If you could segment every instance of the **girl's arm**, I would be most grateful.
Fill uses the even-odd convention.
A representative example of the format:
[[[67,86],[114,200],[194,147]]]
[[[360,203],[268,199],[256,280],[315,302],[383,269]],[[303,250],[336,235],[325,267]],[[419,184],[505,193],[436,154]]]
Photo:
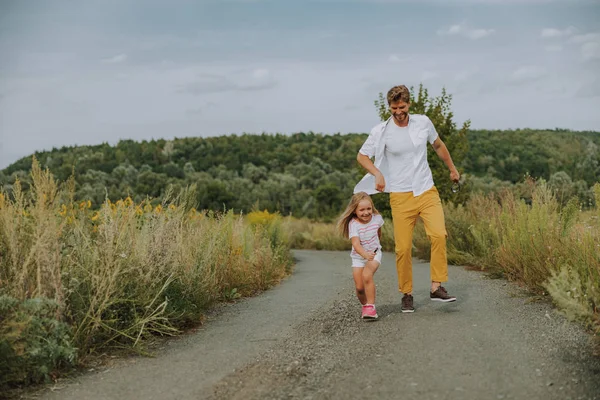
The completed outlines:
[[[382,229],[380,226],[378,230],[378,235],[379,239],[381,239],[382,233]]]
[[[351,238],[352,245],[356,252],[362,257],[368,260],[369,260],[369,256],[373,255],[374,257],[374,253],[370,252],[368,252],[364,249],[360,243],[360,240],[358,236],[355,236]]]

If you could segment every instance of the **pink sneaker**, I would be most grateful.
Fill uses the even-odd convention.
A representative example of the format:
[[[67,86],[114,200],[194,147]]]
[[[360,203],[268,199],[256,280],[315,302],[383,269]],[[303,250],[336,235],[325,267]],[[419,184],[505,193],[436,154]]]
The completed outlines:
[[[366,320],[374,320],[378,318],[378,317],[375,306],[370,304],[362,306],[362,318]]]

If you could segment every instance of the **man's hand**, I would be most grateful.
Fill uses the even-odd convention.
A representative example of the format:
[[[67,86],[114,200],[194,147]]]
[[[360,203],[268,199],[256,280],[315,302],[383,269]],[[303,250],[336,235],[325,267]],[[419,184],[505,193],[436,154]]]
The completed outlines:
[[[439,157],[446,165],[450,171],[450,177],[451,181],[455,182],[459,182],[460,175],[453,163],[449,152],[446,146],[440,138],[438,137],[432,145],[434,149]]]
[[[450,172],[450,179],[454,182],[459,182],[460,179],[460,175],[456,168],[453,168]]]
[[[385,180],[382,174],[379,171],[379,173],[375,175],[375,187],[377,191],[382,192],[384,191],[385,187]]]

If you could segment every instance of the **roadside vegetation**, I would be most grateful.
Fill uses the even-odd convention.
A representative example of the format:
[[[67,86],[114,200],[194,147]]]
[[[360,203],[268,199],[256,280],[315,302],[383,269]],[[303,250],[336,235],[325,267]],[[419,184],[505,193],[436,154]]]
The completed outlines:
[[[0,390],[48,381],[106,351],[121,349],[142,353],[153,338],[177,335],[185,329],[202,323],[203,315],[214,304],[260,293],[281,281],[293,270],[291,249],[350,250],[350,242],[335,233],[334,223],[363,173],[354,159],[366,134],[324,135],[310,133],[290,135],[250,135],[133,142],[56,149],[20,160],[0,172]],[[451,264],[463,265],[514,281],[539,295],[547,295],[565,315],[589,328],[600,339],[600,135],[596,132],[573,132],[561,130],[472,131],[467,120],[460,128],[453,121],[450,94],[431,97],[422,86],[413,94],[413,111],[430,116],[464,176],[460,193],[451,193],[446,169],[430,151],[430,162],[444,205],[448,234],[448,257]],[[373,201],[386,220],[382,240],[384,251],[394,251],[393,227],[387,194],[376,194]],[[414,256],[429,259],[429,242],[420,222],[414,234]],[[381,119],[388,118],[382,94],[374,103]]]

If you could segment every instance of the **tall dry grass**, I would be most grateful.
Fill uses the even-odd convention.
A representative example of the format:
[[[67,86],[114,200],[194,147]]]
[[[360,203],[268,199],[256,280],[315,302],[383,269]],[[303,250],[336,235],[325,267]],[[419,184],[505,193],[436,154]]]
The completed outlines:
[[[306,219],[298,219],[291,217],[286,217],[285,226],[289,230],[290,244],[292,248],[299,249],[326,250],[351,250],[351,241],[341,236],[336,232],[335,223],[331,223],[317,222]],[[391,220],[385,220],[382,230],[381,243],[384,251],[393,251],[394,245],[393,225]]]
[[[98,211],[91,211],[89,202],[73,203],[73,181],[60,187],[49,171],[43,171],[34,159],[32,170],[32,185],[29,195],[25,195],[17,181],[11,192],[0,195],[0,294],[22,301],[34,298],[48,298],[58,303],[55,318],[71,327],[72,342],[81,357],[107,347],[121,347],[141,349],[144,339],[152,335],[172,335],[189,325],[200,323],[203,311],[212,303],[258,292],[275,284],[290,272],[291,258],[282,218],[276,215],[267,223],[251,223],[244,217],[229,212],[221,214],[201,213],[191,207],[192,189],[168,197],[161,205],[153,206],[149,200],[136,205],[130,198],[113,203],[106,201]]]
[[[571,319],[578,320],[591,327],[600,335],[600,210],[582,211],[576,199],[571,199],[563,208],[545,182],[541,181],[532,186],[532,203],[527,204],[508,191],[502,193],[499,197],[476,195],[463,207],[450,205],[444,206],[448,233],[448,260],[456,264],[476,266],[484,270],[499,273],[509,279],[523,284],[533,291],[542,294],[549,294],[560,310]],[[416,231],[415,243],[418,256],[428,258],[429,244],[420,225]],[[600,183],[594,187],[596,199],[600,199]]]
[[[531,194],[532,201],[528,205],[513,192],[507,190],[498,196],[474,194],[466,205],[444,204],[444,211],[448,234],[447,251],[449,264],[473,266],[522,284],[539,294],[549,294],[558,307],[569,317],[594,328],[600,337],[600,210],[582,211],[576,199],[572,199],[563,207],[544,181],[528,181],[526,190]],[[291,219],[289,224],[292,247],[299,248],[333,250],[350,250],[350,242],[336,235],[334,225],[330,224]],[[413,255],[426,260],[430,258],[430,244],[421,221],[418,221],[414,232]],[[393,251],[394,245],[392,220],[385,222],[382,238],[384,251]],[[596,203],[600,204],[600,183],[594,187]]]

